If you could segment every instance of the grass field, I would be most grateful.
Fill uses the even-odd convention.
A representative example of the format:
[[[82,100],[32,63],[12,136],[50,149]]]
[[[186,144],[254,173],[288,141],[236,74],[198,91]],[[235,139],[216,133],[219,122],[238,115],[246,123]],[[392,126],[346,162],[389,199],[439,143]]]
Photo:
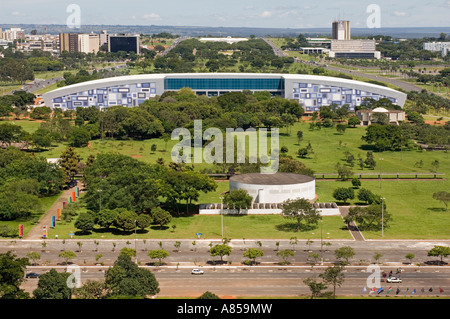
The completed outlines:
[[[448,153],[439,151],[404,150],[400,152],[391,152],[373,153],[378,166],[373,171],[366,168],[361,170],[357,164],[353,169],[354,173],[405,173],[410,172],[429,173],[432,161],[439,160],[439,172],[445,173],[444,180],[415,180],[375,179],[362,181],[362,187],[370,189],[374,193],[386,198],[387,210],[394,216],[390,226],[384,230],[384,239],[450,239],[450,213],[445,212],[445,205],[431,198],[433,193],[440,190],[449,190],[450,158]],[[344,164],[344,152],[349,151],[356,159],[360,156],[365,160],[367,149],[361,138],[365,133],[364,127],[348,128],[342,135],[332,128],[310,131],[308,123],[296,123],[291,129],[291,134],[287,135],[285,129],[281,129],[280,146],[288,147],[288,155],[296,158],[296,151],[310,143],[315,153],[310,156],[299,160],[317,173],[335,173],[335,165],[339,162]],[[163,158],[167,164],[171,161],[171,150],[176,141],[168,141],[167,145],[162,139],[155,139],[140,141],[125,140],[121,141],[105,139],[91,141],[89,147],[79,148],[76,150],[84,160],[90,154],[98,154],[104,152],[113,152],[127,155],[149,163],[155,163],[158,158]],[[234,217],[226,216],[225,230],[226,235],[233,238],[250,238],[254,237],[273,238],[289,238],[293,236],[307,238],[318,235],[311,232],[291,232],[281,231],[274,226],[286,223],[280,216],[254,216]],[[192,216],[175,218],[172,224],[176,225],[176,229],[173,233],[170,224],[167,230],[153,229],[137,236],[152,238],[192,238],[196,232],[202,232],[210,238],[220,237],[220,221],[218,216]],[[351,181],[316,180],[316,192],[321,203],[335,201],[332,196],[334,189],[341,187],[351,187]],[[340,217],[335,220],[331,218],[324,218],[324,225],[332,238],[348,238],[348,232],[342,230],[343,223]],[[218,182],[217,192],[201,195],[197,203],[219,203],[221,194],[228,190],[228,182]],[[60,144],[38,154],[48,158],[59,157],[67,145]],[[15,121],[31,132],[39,127],[39,123],[31,121]],[[70,224],[65,226],[61,225],[57,229],[63,228],[59,235],[63,238],[71,231],[75,231]],[[364,232],[364,236],[369,239],[381,239],[381,231],[379,232]],[[194,169],[210,168],[215,169],[211,164],[195,164]],[[86,237],[112,236],[110,233],[94,233]],[[303,131],[303,140],[298,144],[296,133],[299,130]],[[157,152],[150,152],[151,144],[157,144]],[[423,167],[417,167],[415,163],[423,161]],[[350,204],[356,204],[358,200],[352,200]],[[120,236],[135,236],[129,234]]]

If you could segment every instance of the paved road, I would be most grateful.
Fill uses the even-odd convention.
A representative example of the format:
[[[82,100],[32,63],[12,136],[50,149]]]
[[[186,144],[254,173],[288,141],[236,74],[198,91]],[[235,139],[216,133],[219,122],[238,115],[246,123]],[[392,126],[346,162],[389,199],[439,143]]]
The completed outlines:
[[[162,242],[163,249],[170,251],[170,256],[164,261],[172,265],[187,263],[207,264],[214,260],[220,260],[209,255],[210,243],[217,244],[220,240],[196,240],[195,250],[191,240],[179,240],[181,244],[180,251],[176,251],[174,246],[176,239],[168,240],[141,240],[107,240],[97,239],[98,246],[93,239],[66,239],[65,241],[57,239],[45,239],[46,247],[42,247],[43,240],[15,240],[0,240],[0,254],[10,250],[21,257],[34,250],[41,253],[41,261],[48,261],[52,266],[64,261],[57,255],[64,250],[70,250],[75,252],[77,256],[72,262],[78,264],[95,265],[95,255],[102,254],[102,261],[107,265],[112,265],[123,247],[137,248],[138,259],[143,265],[153,262],[147,255],[150,250],[160,249],[158,242]],[[412,262],[424,264],[434,262],[437,258],[427,257],[427,252],[436,245],[449,246],[449,240],[435,241],[378,241],[332,240],[324,239],[332,245],[323,248],[322,253],[323,261],[332,263],[336,261],[334,250],[344,246],[351,246],[356,254],[351,261],[355,263],[366,263],[375,261],[373,257],[376,253],[383,254],[379,262],[388,263],[400,263],[407,262],[405,255],[412,252],[415,256]],[[242,256],[246,249],[253,247],[263,250],[264,256],[257,260],[263,264],[273,264],[282,260],[277,254],[276,242],[280,243],[278,249],[295,249],[295,256],[289,259],[293,263],[305,263],[312,260],[309,253],[316,253],[320,255],[321,241],[316,239],[310,246],[306,246],[306,240],[299,240],[297,245],[291,245],[289,240],[260,240],[262,247],[256,244],[257,240],[235,240],[229,242],[232,249],[231,255],[224,258],[224,260],[231,261],[233,265],[240,265],[246,258]],[[82,243],[81,252],[79,247],[78,242]]]
[[[226,268],[218,267],[210,267],[204,268],[204,275],[191,275],[191,267],[175,268],[162,267],[158,268],[152,267],[146,268],[154,273],[160,287],[159,297],[198,297],[206,291],[210,291],[222,297],[236,297],[240,296],[253,297],[259,296],[270,297],[282,296],[286,297],[310,294],[309,288],[302,281],[307,278],[317,278],[326,268],[317,266],[313,268],[309,267],[296,268],[286,267],[271,267],[267,268],[249,267]],[[380,285],[384,290],[383,296],[387,294],[389,287],[395,289],[389,294],[394,295],[397,288],[401,290],[400,296],[411,295],[412,290],[416,289],[416,296],[450,296],[450,268],[434,267],[426,270],[413,268],[404,268],[401,276],[403,283],[388,283],[381,279]],[[347,267],[344,272],[345,280],[342,286],[337,288],[336,294],[349,296],[364,295],[369,295],[368,278],[372,273],[363,267]],[[83,284],[88,280],[103,280],[106,267],[82,267],[80,275]],[[38,279],[27,279],[22,286],[26,291],[32,292],[36,287]],[[50,267],[30,267],[29,270],[40,273],[47,271]],[[391,267],[381,266],[380,271],[390,272]],[[56,271],[64,271],[64,267],[59,267]],[[429,288],[433,288],[433,292],[429,292]],[[330,285],[328,290],[333,289]],[[367,291],[363,292],[365,286]],[[439,288],[443,289],[442,293]]]

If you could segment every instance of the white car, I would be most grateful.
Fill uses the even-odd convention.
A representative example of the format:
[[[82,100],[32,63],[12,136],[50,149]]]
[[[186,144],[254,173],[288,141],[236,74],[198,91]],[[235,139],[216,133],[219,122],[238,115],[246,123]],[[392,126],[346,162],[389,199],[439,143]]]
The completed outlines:
[[[402,279],[395,277],[389,277],[387,280],[387,282],[392,283],[401,283],[402,281]]]
[[[193,269],[191,272],[191,274],[198,275],[203,275],[204,273],[204,271],[199,269]]]

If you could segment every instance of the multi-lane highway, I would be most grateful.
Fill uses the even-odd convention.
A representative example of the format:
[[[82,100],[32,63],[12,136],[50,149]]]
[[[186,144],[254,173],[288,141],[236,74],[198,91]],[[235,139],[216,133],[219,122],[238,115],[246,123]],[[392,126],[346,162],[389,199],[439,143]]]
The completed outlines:
[[[294,246],[287,240],[261,240],[262,246],[257,245],[257,240],[231,240],[232,254],[223,258],[227,263],[215,266],[213,261],[220,259],[211,257],[208,252],[211,242],[216,245],[219,241],[197,240],[194,248],[191,240],[181,240],[179,252],[174,246],[175,240],[132,240],[128,241],[96,240],[79,240],[75,239],[62,241],[53,239],[45,241],[45,248],[42,240],[0,240],[0,253],[12,251],[21,258],[31,251],[36,251],[42,254],[37,266],[28,267],[27,272],[43,273],[53,268],[63,272],[66,268],[59,253],[64,250],[72,250],[78,256],[71,261],[71,266],[80,266],[82,282],[90,279],[99,280],[103,279],[105,270],[113,265],[122,247],[136,248],[138,253],[138,263],[153,272],[157,278],[161,289],[160,296],[190,297],[199,295],[208,290],[222,296],[265,296],[270,297],[308,295],[310,290],[302,281],[308,277],[316,278],[327,267],[337,261],[333,251],[344,246],[352,246],[356,255],[350,260],[352,265],[346,267],[344,284],[336,290],[338,295],[369,295],[369,290],[362,292],[370,275],[367,266],[375,262],[374,253],[383,255],[379,260],[381,272],[396,272],[398,268],[404,271],[401,273],[402,283],[395,284],[381,283],[386,293],[391,286],[395,291],[398,286],[401,291],[399,295],[410,294],[416,288],[416,296],[427,296],[431,294],[450,296],[450,267],[432,265],[438,258],[427,257],[427,252],[435,245],[449,245],[444,241],[425,242],[421,241],[331,241],[331,245],[320,253],[320,239],[308,246],[301,240]],[[258,259],[258,266],[246,266],[242,263],[244,250],[251,247],[263,249],[265,255]],[[147,255],[150,250],[161,248],[159,242],[171,255],[164,260],[165,266],[156,267]],[[287,266],[278,266],[281,259],[276,252],[283,249],[295,249],[295,255],[288,260],[292,263]],[[24,287],[30,292],[36,288],[37,279],[29,279],[24,282]],[[322,254],[324,264],[318,259],[313,267],[307,263],[313,260],[309,257],[310,253]],[[204,270],[205,275],[191,275],[191,270],[198,267]],[[414,254],[413,264],[409,265],[405,256],[408,252]],[[104,266],[96,266],[95,255],[102,254],[100,261]],[[433,292],[428,292],[429,288],[433,288]]]

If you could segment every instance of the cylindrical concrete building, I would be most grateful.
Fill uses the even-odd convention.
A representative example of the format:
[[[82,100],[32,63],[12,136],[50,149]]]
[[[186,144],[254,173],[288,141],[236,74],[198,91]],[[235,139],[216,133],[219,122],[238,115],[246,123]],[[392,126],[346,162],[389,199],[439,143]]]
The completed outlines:
[[[310,200],[315,199],[315,181],[314,177],[304,175],[289,173],[261,174],[259,173],[252,173],[248,174],[236,175],[230,178],[230,191],[236,189],[245,189],[253,198],[253,203],[281,203],[289,199],[293,199],[304,198]]]

